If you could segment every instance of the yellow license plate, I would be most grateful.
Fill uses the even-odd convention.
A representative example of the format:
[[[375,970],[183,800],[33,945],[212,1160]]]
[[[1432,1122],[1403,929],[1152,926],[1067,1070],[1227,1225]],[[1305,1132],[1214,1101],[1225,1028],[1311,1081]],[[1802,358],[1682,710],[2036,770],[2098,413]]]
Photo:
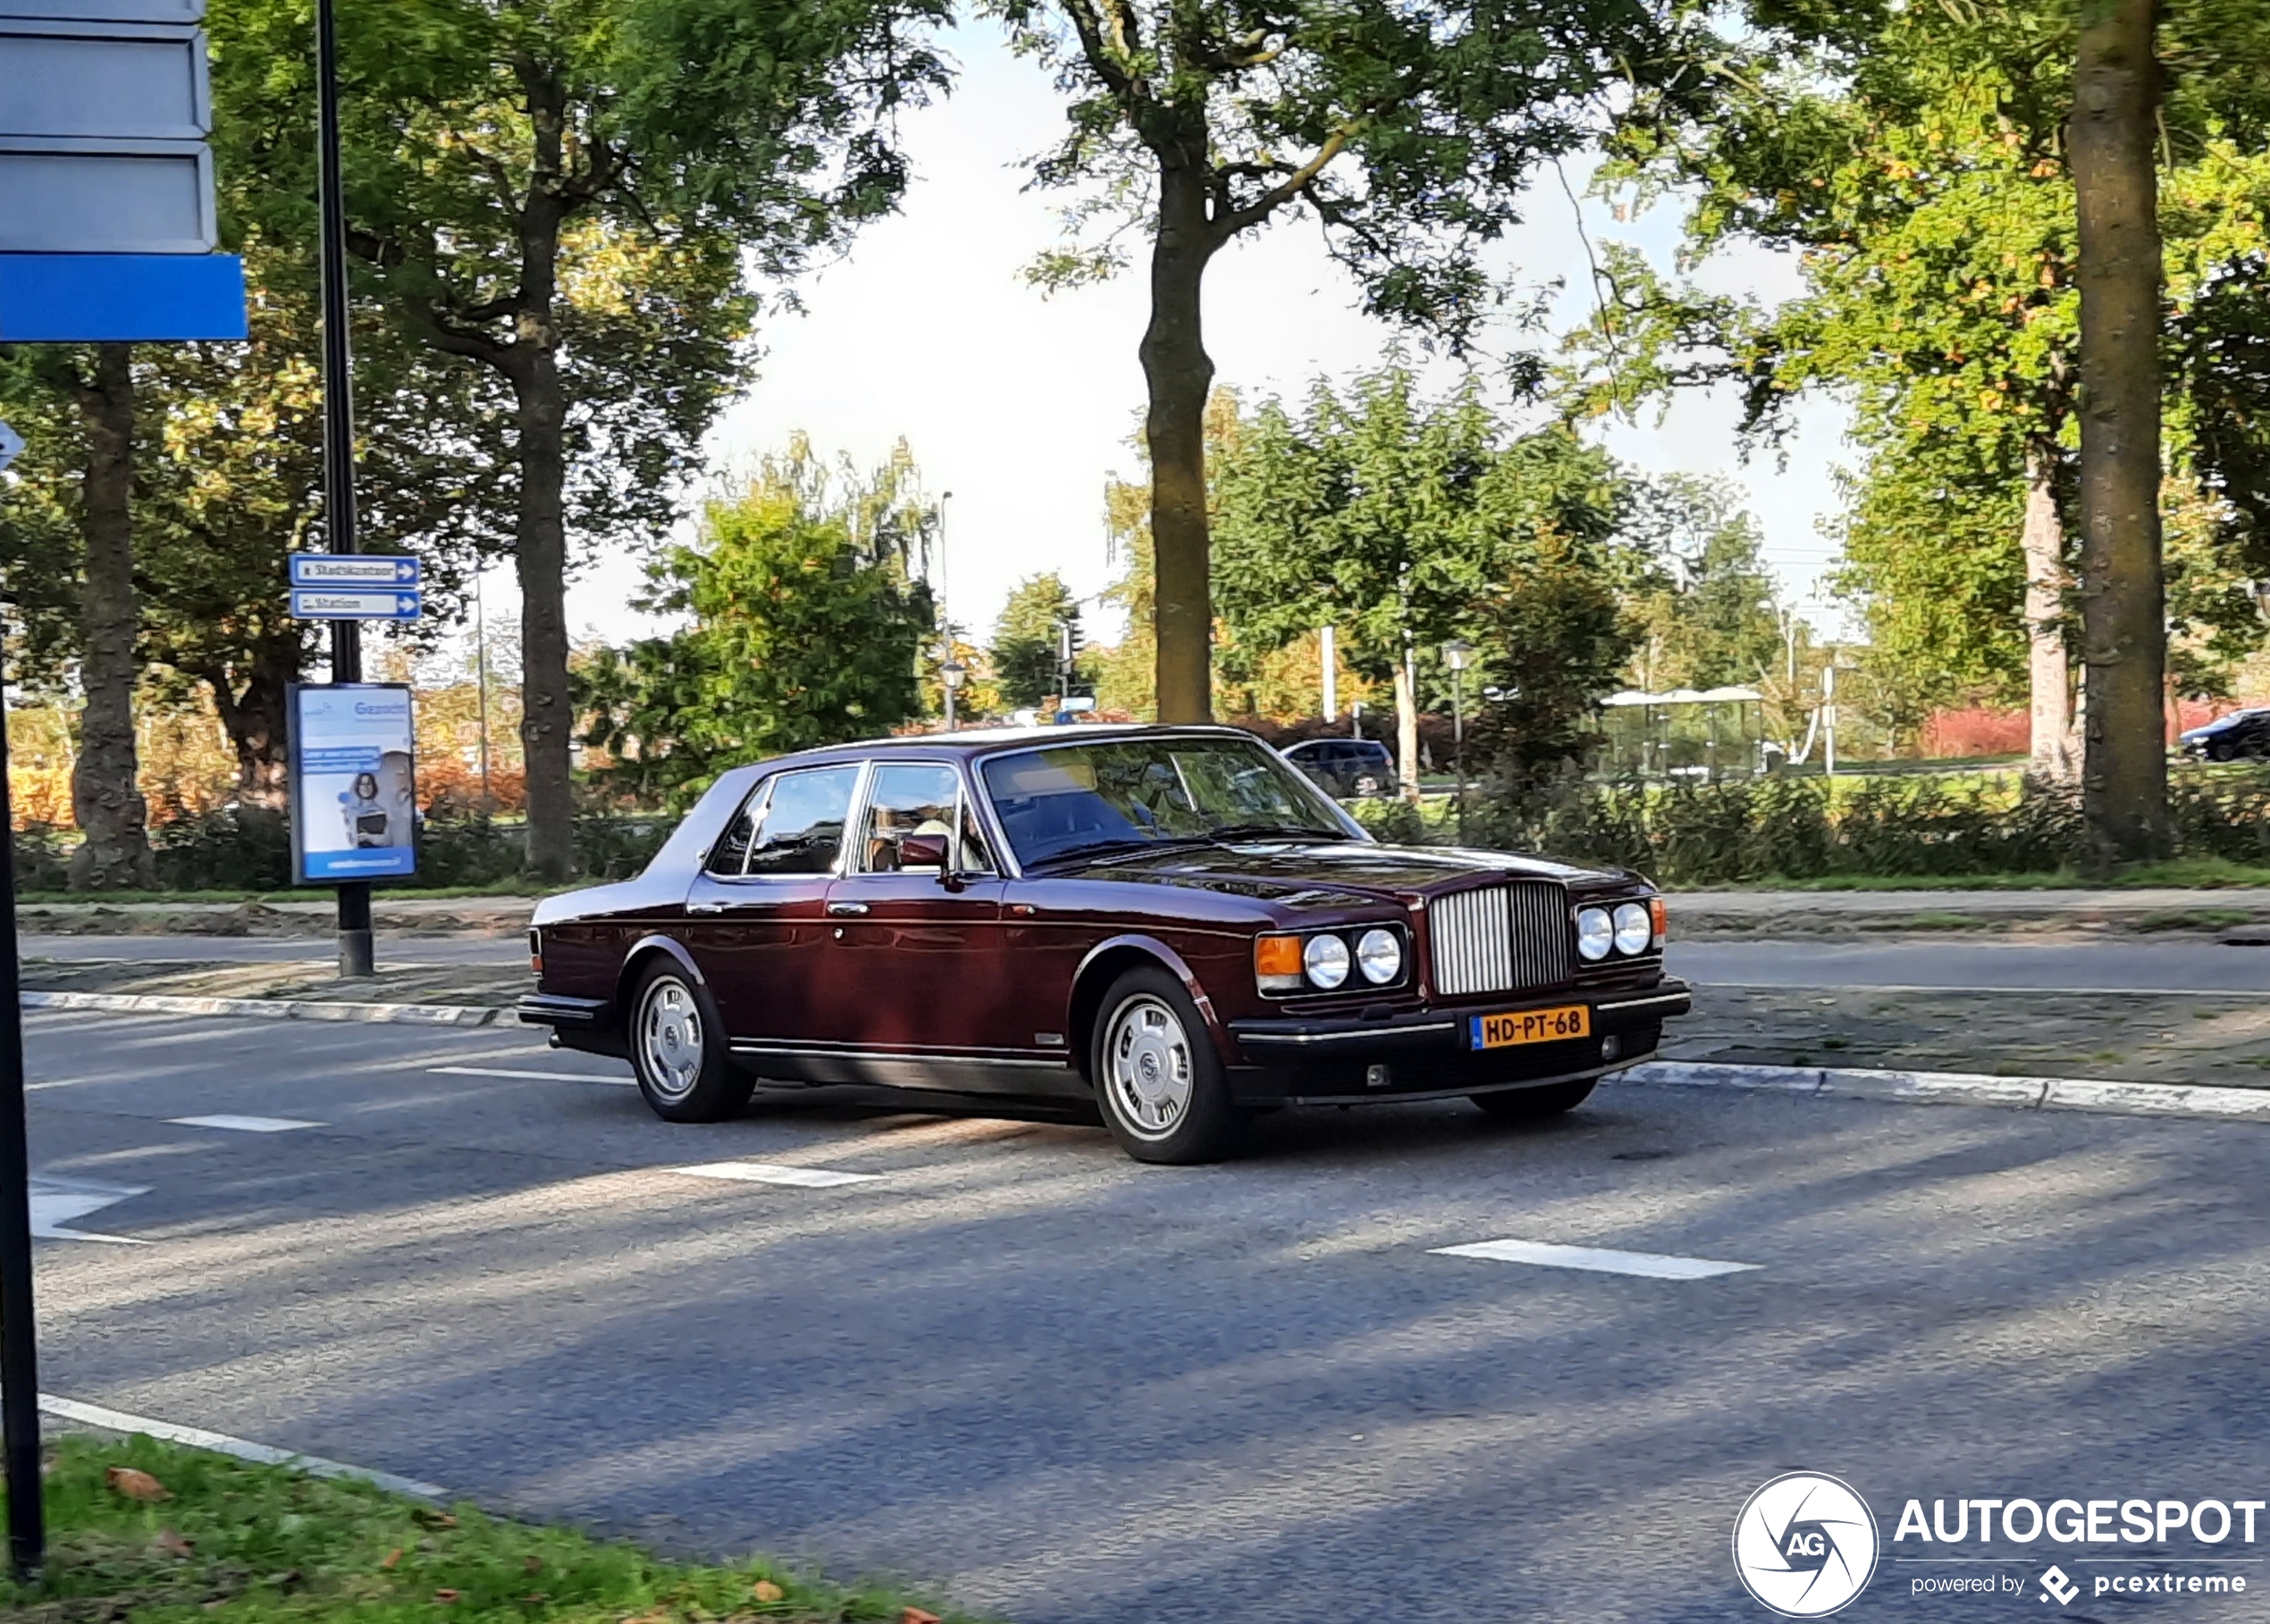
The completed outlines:
[[[1590,1007],[1584,1004],[1534,1010],[1480,1014],[1469,1017],[1470,1047],[1476,1050],[1584,1038],[1590,1035]]]

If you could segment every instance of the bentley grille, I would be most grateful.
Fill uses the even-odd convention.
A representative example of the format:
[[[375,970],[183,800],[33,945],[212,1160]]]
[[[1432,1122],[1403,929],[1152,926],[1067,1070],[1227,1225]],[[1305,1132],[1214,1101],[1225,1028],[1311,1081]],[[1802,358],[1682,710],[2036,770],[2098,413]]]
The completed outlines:
[[[1438,996],[1451,997],[1553,986],[1570,980],[1570,930],[1566,888],[1551,881],[1526,881],[1451,894],[1428,905],[1433,984]]]

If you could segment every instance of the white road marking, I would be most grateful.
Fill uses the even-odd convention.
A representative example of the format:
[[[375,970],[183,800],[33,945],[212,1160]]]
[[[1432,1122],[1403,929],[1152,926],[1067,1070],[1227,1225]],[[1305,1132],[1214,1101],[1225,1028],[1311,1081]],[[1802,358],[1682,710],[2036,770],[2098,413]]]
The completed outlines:
[[[72,1220],[86,1216],[108,1206],[147,1192],[147,1189],[94,1185],[34,1176],[29,1182],[29,1198],[32,1236],[127,1245],[148,1244],[140,1239],[87,1233],[66,1227]]]
[[[128,1434],[140,1434],[260,1464],[286,1465],[315,1477],[363,1481],[398,1494],[434,1502],[445,1501],[448,1493],[440,1485],[309,1455],[299,1454],[200,1428],[183,1426],[43,1393],[38,1402],[42,1412],[85,1425]]]
[[[552,1071],[537,1071],[463,1065],[441,1065],[425,1068],[431,1073],[545,1081],[559,1081],[618,1085],[633,1085],[634,1080],[626,1077]]]
[[[1433,1255],[1462,1257],[1665,1279],[1697,1279],[1758,1269],[1762,1266],[1745,1263],[1505,1239],[1430,1250]]]
[[[310,1121],[259,1115],[218,1114],[167,1119],[172,1124],[255,1133],[272,1133],[321,1127],[326,1124]]]
[[[882,1175],[843,1172],[828,1169],[744,1162],[723,1162],[668,1169],[681,1174],[727,1181],[757,1182],[805,1188],[826,1188],[872,1181]]]

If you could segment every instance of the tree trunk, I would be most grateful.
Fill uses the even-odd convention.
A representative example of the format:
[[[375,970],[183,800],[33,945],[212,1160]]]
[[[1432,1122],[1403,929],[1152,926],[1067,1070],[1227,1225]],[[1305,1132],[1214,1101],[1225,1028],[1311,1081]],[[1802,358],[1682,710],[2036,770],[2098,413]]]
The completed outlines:
[[[1421,799],[1418,721],[1414,667],[1408,647],[1396,662],[1393,677],[1393,693],[1396,710],[1397,768],[1402,798],[1415,804]]]
[[[2079,205],[2081,600],[2087,694],[2083,802],[2098,864],[2163,858],[2172,849],[2163,728],[2165,650],[2159,503],[2161,469],[2158,344],[2163,273],[2153,160],[2158,82],[2154,50],[2154,0],[2083,0],[2069,144]]]
[[[288,650],[278,648],[264,649],[248,669],[239,672],[224,667],[197,671],[213,695],[215,709],[238,758],[238,795],[241,802],[282,812],[288,806],[287,708],[289,686],[298,675],[298,645],[295,640]],[[244,685],[240,692],[235,685],[240,676]]]
[[[2026,572],[2025,614],[2030,654],[2030,770],[2037,778],[2056,784],[2072,784],[2079,775],[2079,749],[2073,724],[2069,665],[2064,634],[2064,593],[2071,582],[2064,563],[2064,535],[2057,505],[2056,484],[2056,457],[2054,447],[2036,443],[2028,451],[2028,492],[2021,537]]]
[[[536,63],[521,66],[535,144],[535,180],[524,201],[520,223],[521,280],[510,374],[515,387],[520,488],[516,542],[517,575],[522,595],[523,724],[526,819],[525,862],[530,874],[546,883],[565,880],[575,858],[570,754],[574,719],[568,669],[568,644],[565,603],[566,539],[564,512],[566,401],[558,367],[559,331],[554,313],[559,235],[565,208],[555,180],[562,172],[565,96],[555,77]]]
[[[574,862],[570,750],[573,725],[565,595],[566,541],[563,509],[565,403],[551,349],[539,352],[519,399],[517,450],[521,480],[516,561],[522,598],[523,724],[527,827],[525,853],[528,870],[534,877],[551,883],[567,879]]]
[[[149,887],[156,882],[147,830],[147,806],[137,785],[138,756],[132,702],[138,677],[139,612],[132,575],[131,518],[135,414],[130,346],[111,342],[97,347],[92,383],[82,381],[75,392],[88,441],[83,488],[84,576],[80,607],[84,701],[72,783],[73,813],[83,839],[70,865],[69,884],[74,891]]]
[[[1205,459],[1204,413],[1214,369],[1203,343],[1201,313],[1203,275],[1215,245],[1206,210],[1203,162],[1163,162],[1157,231],[1151,263],[1151,314],[1139,351],[1148,387],[1147,441],[1152,475],[1152,535],[1155,547],[1157,719],[1163,723],[1211,721],[1210,677],[1212,615],[1209,578],[1209,536]]]

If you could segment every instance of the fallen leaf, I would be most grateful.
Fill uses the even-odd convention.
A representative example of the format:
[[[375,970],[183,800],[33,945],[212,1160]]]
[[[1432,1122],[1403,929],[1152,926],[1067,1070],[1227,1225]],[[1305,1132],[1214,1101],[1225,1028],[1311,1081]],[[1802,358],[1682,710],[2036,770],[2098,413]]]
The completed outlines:
[[[939,1616],[921,1608],[910,1605],[903,1610],[900,1624],[944,1624]]]
[[[542,1568],[542,1558],[532,1554],[524,1559],[524,1568],[526,1572],[533,1574],[540,1572]]]
[[[122,1495],[139,1502],[153,1502],[172,1498],[171,1492],[151,1475],[137,1468],[113,1466],[106,1469],[105,1477],[110,1487]]]
[[[414,1518],[422,1525],[430,1528],[453,1528],[458,1526],[457,1518],[451,1513],[419,1508],[413,1512]]]
[[[161,1550],[178,1557],[188,1557],[193,1554],[193,1544],[170,1527],[161,1530],[155,1537],[154,1544]]]
[[[548,1593],[538,1591],[530,1593],[524,1597],[524,1603],[531,1605],[541,1604],[549,1599]]]
[[[383,1569],[391,1570],[398,1565],[404,1554],[404,1550],[399,1546],[391,1550],[382,1560],[379,1565]]]
[[[760,1579],[752,1587],[752,1597],[760,1603],[772,1603],[785,1599],[785,1591],[780,1586],[768,1579]]]
[[[440,1603],[453,1603],[459,1599],[459,1592],[453,1588],[437,1588],[433,1594],[433,1601]]]

